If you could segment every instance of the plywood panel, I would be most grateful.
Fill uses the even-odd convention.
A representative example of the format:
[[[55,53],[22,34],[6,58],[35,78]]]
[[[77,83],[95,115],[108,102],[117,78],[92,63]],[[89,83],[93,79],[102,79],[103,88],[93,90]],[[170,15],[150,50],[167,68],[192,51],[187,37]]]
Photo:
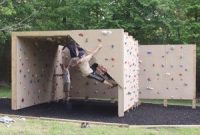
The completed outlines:
[[[125,86],[124,91],[124,109],[125,111],[134,106],[138,101],[138,88],[139,90],[138,81],[138,73],[139,69],[138,60],[138,45],[137,41],[136,41],[131,37],[126,34],[125,33],[124,39],[125,37],[124,50],[124,82]]]
[[[142,45],[139,47],[140,55],[139,53],[140,59],[140,72],[139,76],[140,96],[141,99],[193,99],[195,96],[195,87],[196,83],[195,76],[196,69],[195,68],[196,64],[196,60],[194,56],[196,55],[196,45]]]

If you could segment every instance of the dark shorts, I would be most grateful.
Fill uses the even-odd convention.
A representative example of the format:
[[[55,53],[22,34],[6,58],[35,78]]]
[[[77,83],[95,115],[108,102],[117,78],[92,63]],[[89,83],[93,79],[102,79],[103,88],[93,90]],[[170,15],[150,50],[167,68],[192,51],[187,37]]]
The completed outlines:
[[[103,83],[105,80],[105,78],[101,75],[100,75],[95,72],[93,72],[86,77],[94,79]]]

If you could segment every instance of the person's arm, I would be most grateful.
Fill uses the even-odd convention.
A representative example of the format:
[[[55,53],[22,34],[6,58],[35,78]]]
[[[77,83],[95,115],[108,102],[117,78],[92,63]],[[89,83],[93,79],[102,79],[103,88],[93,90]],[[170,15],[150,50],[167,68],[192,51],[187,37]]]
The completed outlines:
[[[97,48],[91,53],[92,56],[96,54],[102,47],[102,44],[99,44]]]
[[[77,65],[79,60],[76,59],[78,58],[71,58],[67,66],[66,67],[66,68],[70,68],[70,66],[73,67]],[[76,63],[73,61],[78,61]]]

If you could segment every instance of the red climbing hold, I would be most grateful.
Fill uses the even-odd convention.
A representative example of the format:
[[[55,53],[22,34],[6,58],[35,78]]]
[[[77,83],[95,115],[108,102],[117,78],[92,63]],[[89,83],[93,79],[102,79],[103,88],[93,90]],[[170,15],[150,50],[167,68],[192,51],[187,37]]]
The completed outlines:
[[[79,36],[83,37],[83,34],[81,33],[79,33]]]

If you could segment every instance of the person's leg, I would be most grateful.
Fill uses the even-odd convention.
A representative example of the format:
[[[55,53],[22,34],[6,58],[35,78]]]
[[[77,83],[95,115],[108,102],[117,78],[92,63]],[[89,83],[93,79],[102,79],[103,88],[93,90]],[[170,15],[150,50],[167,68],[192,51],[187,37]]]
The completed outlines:
[[[68,101],[68,96],[67,83],[65,81],[64,86],[65,99],[64,97],[65,101]]]
[[[101,76],[100,75],[95,73],[94,71],[93,74],[92,72],[89,76],[88,74],[88,77],[94,79],[107,85],[110,87],[113,87],[114,85],[106,80]]]

